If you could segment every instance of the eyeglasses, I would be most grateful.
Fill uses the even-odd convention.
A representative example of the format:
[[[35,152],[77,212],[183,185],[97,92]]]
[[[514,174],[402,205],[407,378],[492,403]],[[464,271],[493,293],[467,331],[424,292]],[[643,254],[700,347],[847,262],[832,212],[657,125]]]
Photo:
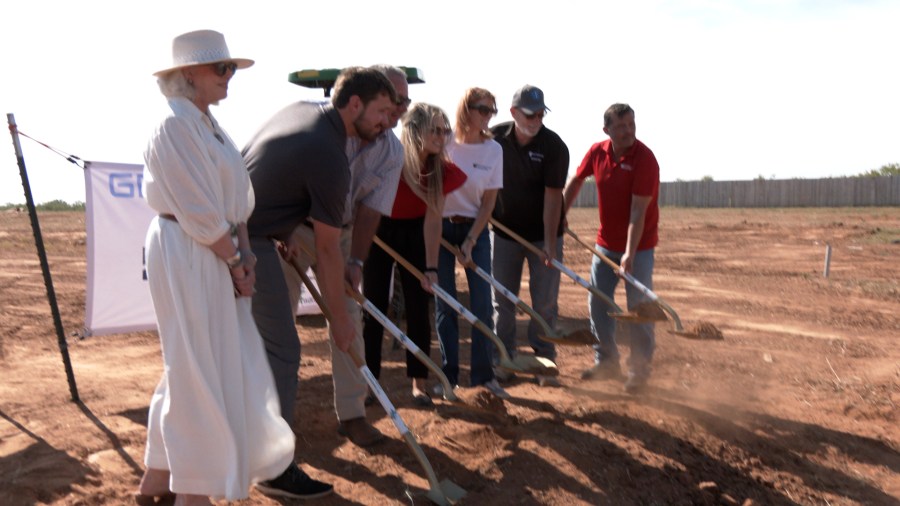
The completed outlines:
[[[233,62],[217,62],[211,64],[215,74],[220,77],[224,77],[229,70],[230,70],[233,75],[237,68],[237,64]]]
[[[435,126],[430,129],[430,133],[437,136],[445,137],[449,137],[452,133],[452,129],[448,127]]]
[[[526,113],[520,109],[520,111],[527,120],[532,120],[536,118],[538,118],[543,119],[546,113],[546,111],[542,111],[531,114]]]
[[[399,95],[398,96],[398,100],[394,103],[398,106],[409,106],[412,102],[410,98],[405,96]]]
[[[498,109],[494,108],[484,105],[479,104],[477,105],[468,105],[469,109],[474,110],[485,116],[492,116],[498,114]]]

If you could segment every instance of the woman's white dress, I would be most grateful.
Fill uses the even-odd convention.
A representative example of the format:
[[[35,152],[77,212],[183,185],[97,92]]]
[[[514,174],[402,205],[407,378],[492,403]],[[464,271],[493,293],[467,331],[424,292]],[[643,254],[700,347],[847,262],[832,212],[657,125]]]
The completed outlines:
[[[280,475],[293,460],[294,434],[280,415],[277,393],[261,339],[251,313],[251,298],[236,298],[227,266],[208,246],[230,230],[230,224],[246,221],[254,207],[254,196],[245,165],[237,148],[211,117],[204,114],[185,98],[170,98],[168,104],[170,110],[155,131],[145,152],[144,189],[148,204],[159,213],[175,215],[177,222],[159,217],[152,221],[146,239],[147,271],[157,320],[165,370],[150,403],[145,464],[151,468],[171,471],[170,490],[233,500],[247,497],[250,484]]]

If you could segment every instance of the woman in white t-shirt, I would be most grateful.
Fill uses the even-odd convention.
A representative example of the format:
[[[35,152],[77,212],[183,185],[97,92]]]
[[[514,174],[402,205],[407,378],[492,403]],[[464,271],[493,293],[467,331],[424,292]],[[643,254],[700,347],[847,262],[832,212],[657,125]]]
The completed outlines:
[[[487,272],[491,272],[491,247],[487,224],[495,205],[497,194],[503,183],[503,154],[501,146],[493,139],[488,127],[489,121],[497,112],[495,96],[487,90],[480,88],[469,88],[464,94],[457,110],[454,140],[446,149],[450,158],[468,176],[465,184],[454,192],[447,195],[443,212],[442,236],[448,242],[461,250],[467,263],[473,262]],[[457,313],[441,300],[436,299],[436,323],[443,361],[443,370],[450,383],[456,386],[459,382],[459,331]],[[471,343],[471,386],[483,385],[499,398],[509,398],[509,394],[496,382],[492,367],[492,345],[487,336],[473,328]],[[466,269],[470,298],[470,310],[485,324],[493,328],[491,286],[474,272]],[[439,286],[456,298],[455,256],[445,248],[440,251],[438,273]]]

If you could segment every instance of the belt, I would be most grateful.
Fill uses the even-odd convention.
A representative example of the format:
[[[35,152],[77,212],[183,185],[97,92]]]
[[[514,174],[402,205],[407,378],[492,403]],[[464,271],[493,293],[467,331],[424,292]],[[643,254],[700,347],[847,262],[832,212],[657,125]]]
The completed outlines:
[[[475,218],[457,215],[454,215],[447,218],[451,223],[456,224],[473,223],[475,220]]]
[[[173,222],[178,223],[178,221],[175,215],[167,213],[159,213],[159,218],[168,220]],[[231,224],[229,232],[232,237],[237,237],[237,225]]]

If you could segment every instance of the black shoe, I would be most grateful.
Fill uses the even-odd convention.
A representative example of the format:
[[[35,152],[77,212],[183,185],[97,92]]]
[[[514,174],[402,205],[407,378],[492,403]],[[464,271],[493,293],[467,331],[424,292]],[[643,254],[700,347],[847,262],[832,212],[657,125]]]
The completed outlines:
[[[289,467],[279,476],[271,480],[260,482],[256,484],[256,488],[267,495],[300,499],[312,499],[325,496],[333,492],[333,486],[313,479],[300,469],[295,463],[291,463]]]

